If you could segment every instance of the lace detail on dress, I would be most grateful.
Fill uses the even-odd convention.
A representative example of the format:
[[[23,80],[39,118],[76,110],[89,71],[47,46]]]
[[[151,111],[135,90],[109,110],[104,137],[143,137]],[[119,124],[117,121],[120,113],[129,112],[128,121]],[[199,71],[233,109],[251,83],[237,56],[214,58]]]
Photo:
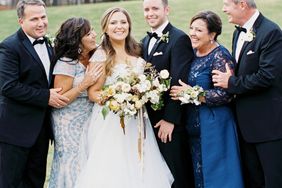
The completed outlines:
[[[206,56],[196,58],[194,62],[192,63],[191,72],[189,76],[189,84],[193,86],[196,85],[203,87],[206,92],[206,104],[210,106],[215,106],[225,104],[230,102],[233,96],[226,92],[226,90],[222,88],[213,86],[212,77],[211,71],[214,70],[226,71],[225,68],[225,64],[228,63],[232,71],[234,70],[234,63],[232,58],[228,51],[222,46],[218,46],[218,47],[214,49],[211,53]]]

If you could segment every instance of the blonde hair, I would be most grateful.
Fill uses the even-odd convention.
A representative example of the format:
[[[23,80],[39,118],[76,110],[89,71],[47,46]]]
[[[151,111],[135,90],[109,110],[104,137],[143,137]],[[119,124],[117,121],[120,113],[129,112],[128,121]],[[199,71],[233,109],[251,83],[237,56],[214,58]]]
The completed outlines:
[[[102,31],[103,33],[101,46],[104,50],[106,53],[106,74],[109,75],[111,74],[111,70],[114,65],[114,60],[116,56],[116,53],[110,41],[109,37],[106,32],[111,18],[114,13],[119,12],[123,13],[126,17],[129,24],[129,30],[128,35],[125,40],[125,47],[126,53],[132,56],[136,57],[141,55],[141,47],[139,43],[137,43],[135,39],[131,36],[132,24],[131,19],[128,12],[124,9],[120,7],[114,7],[105,11],[105,12],[102,17],[101,22]]]

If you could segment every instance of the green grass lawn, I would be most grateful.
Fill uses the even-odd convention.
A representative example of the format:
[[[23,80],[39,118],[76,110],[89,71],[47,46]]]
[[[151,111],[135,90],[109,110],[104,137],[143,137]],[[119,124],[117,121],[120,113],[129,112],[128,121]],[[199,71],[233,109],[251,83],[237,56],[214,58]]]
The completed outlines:
[[[80,16],[89,19],[93,25],[94,29],[100,34],[100,18],[103,12],[108,8],[114,6],[120,6],[126,8],[131,15],[133,23],[133,34],[137,40],[141,39],[149,29],[144,20],[142,8],[142,0],[134,1],[108,3],[91,4],[74,6],[52,7],[48,7],[49,29],[49,33],[54,36],[61,23],[68,18]],[[229,50],[231,47],[231,36],[234,29],[234,26],[228,23],[226,15],[221,11],[222,7],[222,0],[170,0],[170,12],[169,19],[173,24],[186,32],[188,31],[188,24],[191,17],[201,10],[211,10],[217,13],[222,18],[223,26],[223,30],[222,34],[219,38],[219,42],[226,46]],[[257,4],[260,11],[266,16],[277,23],[281,28],[282,24],[282,5],[281,0],[256,0]],[[0,42],[9,35],[16,31],[18,27],[16,15],[16,10],[8,10],[4,11],[0,11]],[[50,167],[51,159],[53,154],[51,146],[48,163],[48,175]],[[97,38],[98,42],[99,38]]]

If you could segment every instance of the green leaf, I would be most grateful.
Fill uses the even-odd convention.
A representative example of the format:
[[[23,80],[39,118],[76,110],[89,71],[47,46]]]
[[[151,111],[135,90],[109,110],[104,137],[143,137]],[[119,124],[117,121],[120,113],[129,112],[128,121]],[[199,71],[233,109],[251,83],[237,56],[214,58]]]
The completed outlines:
[[[102,112],[102,114],[104,119],[105,121],[105,119],[108,114],[110,110],[108,107],[103,107]]]

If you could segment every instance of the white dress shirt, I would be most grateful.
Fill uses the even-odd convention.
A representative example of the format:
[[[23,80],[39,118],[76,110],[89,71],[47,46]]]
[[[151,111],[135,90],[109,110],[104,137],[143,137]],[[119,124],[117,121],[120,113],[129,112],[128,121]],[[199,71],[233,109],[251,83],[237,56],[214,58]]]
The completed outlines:
[[[47,48],[46,43],[42,43],[44,44],[37,44],[33,46],[39,57],[44,67],[46,75],[48,82],[49,82],[50,63],[50,60]],[[27,35],[31,43],[34,44],[32,43],[36,40],[35,39]],[[41,39],[40,37],[39,39]]]
[[[247,34],[244,32],[240,32],[237,42],[236,46],[235,57],[237,62],[238,62],[240,53],[242,48],[245,41],[244,39],[245,39]],[[259,15],[259,11],[257,9],[256,11],[253,15],[242,27],[246,29],[248,33],[250,31]]]
[[[162,33],[166,26],[167,26],[169,22],[168,20],[162,24],[159,28],[154,31],[151,29],[151,32],[153,32],[157,33],[158,37],[160,37],[164,34]],[[148,48],[148,55],[149,55],[153,47],[157,40],[156,38],[152,37],[150,40]]]

